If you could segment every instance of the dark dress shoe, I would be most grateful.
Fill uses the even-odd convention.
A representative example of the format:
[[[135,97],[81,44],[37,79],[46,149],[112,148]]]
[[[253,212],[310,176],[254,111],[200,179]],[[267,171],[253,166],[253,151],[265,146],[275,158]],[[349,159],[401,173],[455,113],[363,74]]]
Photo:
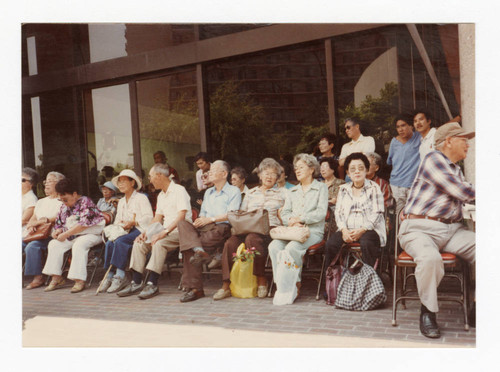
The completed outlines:
[[[138,296],[141,299],[148,299],[155,296],[159,294],[159,290],[158,286],[151,284],[147,284]]]
[[[205,263],[206,264],[210,262],[211,261],[211,257],[207,252],[203,251],[196,251],[192,257],[190,259],[190,263],[195,266],[200,266]]]
[[[195,291],[191,290],[182,296],[180,300],[182,303],[194,301],[205,296],[203,290],[199,291],[201,290]]]
[[[436,321],[436,313],[428,312],[422,312],[420,315],[420,330],[422,334],[426,337],[431,338],[440,338],[440,333],[439,328]]]
[[[140,292],[143,288],[143,285],[139,284],[131,283],[129,285],[122,290],[116,293],[118,297],[125,297],[133,295]]]

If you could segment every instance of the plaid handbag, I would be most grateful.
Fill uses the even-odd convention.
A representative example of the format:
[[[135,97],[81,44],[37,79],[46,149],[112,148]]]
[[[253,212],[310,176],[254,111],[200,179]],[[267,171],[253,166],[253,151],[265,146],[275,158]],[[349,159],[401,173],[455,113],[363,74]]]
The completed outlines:
[[[343,275],[338,287],[337,296],[335,302],[335,306],[342,309],[361,311],[371,310],[385,303],[387,298],[384,286],[381,280],[373,268],[366,264],[362,264],[360,270],[354,273],[349,269],[344,270]]]

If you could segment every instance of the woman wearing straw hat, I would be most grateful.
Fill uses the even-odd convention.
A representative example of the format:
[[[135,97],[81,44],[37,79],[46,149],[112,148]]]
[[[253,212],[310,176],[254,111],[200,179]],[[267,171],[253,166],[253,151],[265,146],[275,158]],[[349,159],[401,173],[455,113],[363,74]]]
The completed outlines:
[[[142,186],[140,178],[131,169],[125,169],[117,176],[112,179],[112,184],[117,187],[125,196],[119,200],[114,224],[122,226],[127,233],[119,237],[113,241],[108,240],[105,247],[105,260],[104,267],[108,268],[111,263],[112,267],[101,286],[100,292],[114,293],[124,288],[127,284],[125,277],[125,269],[130,251],[133,245],[135,238],[143,232],[149,224],[153,217],[153,213],[151,205],[146,195],[137,192]]]

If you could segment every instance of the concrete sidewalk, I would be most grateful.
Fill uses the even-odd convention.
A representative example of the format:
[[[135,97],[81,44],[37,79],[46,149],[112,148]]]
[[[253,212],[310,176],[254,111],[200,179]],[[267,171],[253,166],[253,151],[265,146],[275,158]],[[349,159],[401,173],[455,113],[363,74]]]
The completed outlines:
[[[198,326],[163,324],[157,324],[132,322],[38,316],[25,322],[25,328],[23,332],[23,347],[182,347],[255,347],[316,348],[320,347],[351,348],[419,348],[424,345],[417,342],[324,335],[270,332],[235,329],[228,329],[211,326]],[[434,344],[424,347],[454,347],[454,345]]]
[[[399,309],[397,315],[398,326],[391,326],[392,296],[388,288],[388,299],[385,306],[377,310],[361,312],[339,310],[315,299],[316,282],[304,279],[300,297],[292,305],[274,306],[271,298],[240,299],[231,297],[221,301],[214,301],[211,297],[221,285],[220,277],[214,275],[204,281],[206,297],[190,303],[178,302],[183,293],[178,290],[179,276],[173,273],[171,278],[162,277],[159,282],[160,294],[152,299],[141,301],[135,296],[120,298],[114,294],[95,294],[97,284],[77,294],[70,294],[71,284],[52,292],[44,292],[43,287],[32,290],[22,290],[23,306],[23,345],[29,346],[176,346],[180,347],[203,346],[236,346],[333,347],[476,347],[476,330],[464,331],[461,307],[454,303],[442,302],[437,319],[443,336],[439,339],[427,339],[419,333],[419,314],[420,304],[416,301],[408,301],[406,309]],[[255,343],[239,342],[248,339],[255,340]],[[131,339],[137,340],[134,345],[129,344]],[[176,337],[164,337],[171,333]]]

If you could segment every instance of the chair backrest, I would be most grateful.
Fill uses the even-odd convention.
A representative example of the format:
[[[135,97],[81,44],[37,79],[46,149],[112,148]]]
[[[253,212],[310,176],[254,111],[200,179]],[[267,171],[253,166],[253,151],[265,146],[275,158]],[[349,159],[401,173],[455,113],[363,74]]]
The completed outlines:
[[[194,222],[198,217],[199,213],[197,209],[196,208],[192,208],[192,221]]]

